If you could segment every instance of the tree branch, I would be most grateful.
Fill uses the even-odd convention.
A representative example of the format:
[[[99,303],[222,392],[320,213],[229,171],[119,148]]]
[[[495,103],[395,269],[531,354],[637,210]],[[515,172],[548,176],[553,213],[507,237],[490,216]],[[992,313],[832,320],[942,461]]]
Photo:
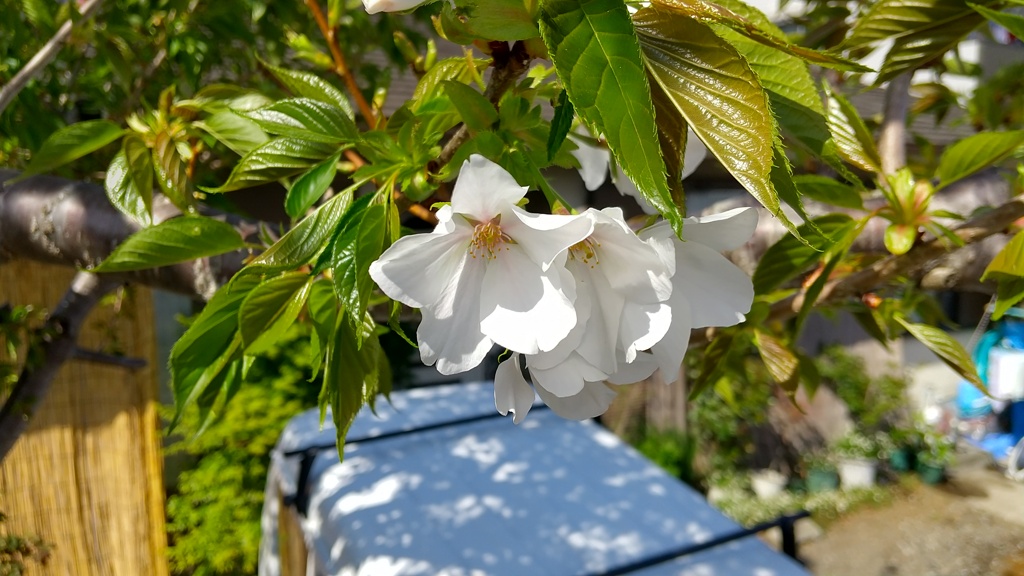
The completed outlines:
[[[925,265],[959,249],[942,236],[918,245],[905,254],[885,258],[862,270],[826,283],[817,301],[821,303],[834,302],[853,296],[860,296],[900,276],[918,280],[925,274]],[[1024,198],[1016,197],[1004,204],[972,219],[952,231],[966,245],[974,244],[1005,230],[1018,219],[1024,217]],[[804,304],[806,292],[802,291],[774,304],[769,315],[769,320],[784,320],[796,315]]]
[[[71,34],[76,23],[70,18],[63,23],[55,34],[5,86],[0,90],[0,114],[4,111],[22,89],[50,63],[51,63]],[[100,6],[102,0],[87,0],[80,7],[81,18],[77,23],[82,23],[88,20]]]
[[[377,127],[377,117],[361,92],[349,68],[337,41],[335,29],[330,26],[317,0],[305,0],[306,5],[312,13],[317,24],[328,45],[334,65],[334,70],[344,81],[348,90],[356,102],[370,129]]]
[[[493,68],[484,96],[496,107],[502,96],[514,85],[517,80],[528,68],[530,57],[522,41],[516,41],[510,50],[504,42],[495,42],[491,44]],[[431,169],[435,171],[448,164],[454,156],[459,147],[469,139],[470,135],[468,128],[463,124],[445,145]]]
[[[890,81],[885,93],[883,117],[878,145],[880,157],[882,165],[883,175],[893,174],[906,166],[906,124],[910,101],[910,88],[913,72],[908,72],[898,76]]]
[[[9,186],[0,184],[0,262],[16,259],[26,259],[83,269],[96,266],[127,238],[141,228],[118,211],[109,202],[103,189],[97,185],[49,176],[34,176]],[[218,287],[239,271],[248,252],[235,252],[187,263],[118,275],[120,282],[128,281],[175,292],[199,299],[208,299]],[[154,220],[160,222],[181,214],[162,195],[154,197]],[[231,221],[244,237],[254,236],[259,225],[235,219]],[[14,171],[0,170],[0,183],[17,175]]]
[[[26,363],[11,393],[0,410],[0,462],[7,455],[27,428],[31,418],[49,390],[53,380],[65,362],[72,357],[75,351],[78,334],[88,315],[103,296],[121,284],[118,280],[80,271],[74,278],[71,286],[39,332],[43,336],[38,362]]]

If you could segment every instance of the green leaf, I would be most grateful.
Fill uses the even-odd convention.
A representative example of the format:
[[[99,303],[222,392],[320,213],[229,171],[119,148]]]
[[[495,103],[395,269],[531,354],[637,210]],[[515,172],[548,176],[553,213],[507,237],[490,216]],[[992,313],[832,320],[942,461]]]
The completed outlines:
[[[186,213],[192,211],[193,195],[193,188],[192,183],[187,174],[187,164],[182,158],[177,148],[175,140],[166,132],[161,132],[156,137],[152,151],[154,169],[157,183],[160,189],[176,207]]]
[[[386,209],[384,205],[374,204],[369,206],[356,218],[351,219],[334,244],[331,263],[335,288],[341,302],[348,313],[357,318],[361,318],[365,312],[373,284],[368,272],[369,267],[382,253],[385,233]]]
[[[909,251],[912,247],[917,238],[917,226],[908,224],[890,224],[886,229],[884,235],[884,244],[889,251],[895,255],[902,255]]]
[[[270,138],[256,123],[244,117],[232,110],[222,110],[208,116],[203,120],[193,122],[194,126],[207,132],[217,140],[239,155],[244,156],[257,147],[267,142]]]
[[[74,124],[60,129],[53,133],[32,156],[31,160],[18,179],[50,171],[99,149],[121,138],[125,132],[119,125],[106,120],[92,120]]]
[[[799,360],[795,353],[781,340],[761,330],[754,330],[755,344],[772,378],[788,392],[793,393],[799,383]]]
[[[173,113],[180,115],[184,112],[196,112],[203,111],[213,115],[223,112],[237,112],[251,110],[265,106],[271,102],[269,98],[255,90],[234,85],[226,84],[210,84],[200,89],[192,98],[175,102],[172,108]]]
[[[443,30],[446,36],[454,36],[459,39],[479,39],[491,41],[513,41],[534,38],[540,35],[535,22],[535,16],[527,7],[527,3],[522,0],[461,0],[458,4],[444,2],[440,17]],[[529,2],[534,8],[537,2]]]
[[[124,139],[122,149],[113,159],[106,173],[105,184],[108,199],[118,210],[144,226],[149,226],[152,222],[153,167],[150,151],[139,138],[129,136]]]
[[[783,132],[811,154],[823,160],[846,179],[857,182],[856,177],[842,164],[827,126],[821,96],[804,60],[799,57],[766,45],[722,25],[716,25],[714,29],[717,34],[730,43],[741,53],[759,79],[766,93],[773,113]],[[776,38],[785,38],[785,34],[760,11],[738,0],[721,0],[717,4],[747,20]]]
[[[982,279],[984,281],[999,274],[1011,276],[1024,276],[1024,231],[1017,233],[1003,248],[989,264],[983,274]]]
[[[681,234],[683,213],[674,202],[667,182],[665,165],[658,143],[654,108],[638,41],[628,12],[622,0],[547,0],[541,4],[541,33],[558,75],[577,113],[604,135],[615,160],[642,193],[645,199],[668,219],[677,233]]]
[[[225,184],[219,187],[205,190],[211,193],[221,193],[245,188],[277,180],[303,172],[333,155],[338,151],[339,146],[297,138],[283,137],[274,139],[253,150],[238,162]]]
[[[960,343],[943,330],[929,325],[911,323],[897,315],[896,319],[898,323],[962,377],[970,382],[980,389],[985,390],[985,387],[970,356]]]
[[[427,71],[417,84],[412,97],[417,103],[415,109],[418,111],[423,102],[436,96],[441,91],[441,84],[445,81],[453,81],[465,84],[473,82],[482,85],[481,71],[487,67],[490,61],[482,59],[475,59],[470,55],[462,57],[449,58],[437,62],[431,69]]]
[[[976,12],[963,0],[882,0],[873,4],[866,14],[857,20],[842,48],[855,49],[885,41],[893,42],[875,82],[880,84],[900,74],[916,69],[951,50],[970,32],[984,21],[984,17]]]
[[[295,322],[309,294],[312,278],[308,273],[298,272],[283,275],[269,280],[259,285],[250,292],[243,302],[239,310],[239,329],[242,340],[242,348],[245,354],[259,354],[268,350],[282,337],[287,329]]]
[[[120,244],[93,272],[119,272],[148,269],[188,261],[241,249],[246,245],[238,232],[231,224],[203,217],[181,216],[139,231]]]
[[[261,60],[261,65],[265,67],[274,77],[290,91],[300,97],[307,98],[333,105],[341,109],[350,120],[354,120],[354,112],[348,99],[341,90],[313,74],[306,72],[285,69],[273,66]]]
[[[299,218],[320,199],[332,182],[337,172],[337,166],[341,153],[339,152],[311,169],[296,180],[289,190],[285,200],[285,208],[288,215],[292,218]]]
[[[350,191],[333,197],[304,219],[248,265],[245,270],[258,273],[265,273],[296,268],[309,263],[322,251],[352,202],[352,195]]]
[[[307,307],[310,319],[314,328],[311,340],[311,359],[312,375],[310,381],[315,379],[322,365],[324,353],[326,352],[333,335],[339,310],[337,297],[331,281],[322,278],[315,281],[311,286],[307,303]]]
[[[993,319],[999,320],[1005,312],[1024,298],[1024,232],[1018,232],[989,264],[982,276],[983,281],[993,280],[997,281],[996,301]]]
[[[168,364],[171,375],[171,384],[176,406],[175,422],[179,419],[190,398],[195,398],[203,389],[196,391],[197,384],[210,381],[217,375],[208,373],[211,366],[215,366],[221,358],[229,357],[234,353],[231,344],[240,341],[238,334],[238,309],[249,291],[257,285],[258,279],[254,277],[237,277],[228,284],[220,288],[187,330],[172,348]]]
[[[1024,277],[1000,277],[997,282],[996,301],[991,319],[998,320],[1011,308],[1024,299]]]
[[[843,70],[862,72],[870,71],[870,69],[834,54],[825,53],[789,43],[781,34],[775,34],[773,26],[769,31],[759,26],[757,22],[752,22],[730,9],[742,6],[734,2],[727,8],[730,3],[713,3],[702,0],[656,0],[652,3],[656,9],[670,12],[699,22],[723,25],[757,42],[818,65]],[[750,9],[746,7],[748,16]]]
[[[681,114],[672,98],[648,72],[658,131],[658,141],[665,161],[668,187],[674,203],[682,214],[686,213],[685,195],[682,183],[682,175],[685,164],[686,145],[688,137],[687,122],[686,118]]]
[[[331,406],[332,418],[336,428],[339,458],[343,458],[343,448],[346,435],[356,415],[364,404],[373,400],[378,392],[388,387],[390,375],[386,358],[376,336],[360,336],[346,318],[339,318],[338,326],[328,350],[321,400],[321,414],[326,403]],[[357,345],[362,339],[362,346]]]
[[[873,137],[856,110],[848,100],[840,94],[833,91],[826,82],[825,89],[828,99],[828,108],[827,123],[834,137],[840,156],[852,164],[864,170],[877,172],[881,171],[881,161]]]
[[[352,119],[348,117],[345,111],[331,104],[308,98],[293,98],[276,102],[264,108],[247,112],[242,114],[268,133],[290,137],[329,143],[351,142],[358,138],[358,131]]]
[[[769,179],[773,163],[774,126],[767,99],[756,76],[736,50],[718,36],[707,26],[693,20],[677,17],[651,9],[644,9],[637,13],[634,20],[652,82],[670,99],[675,109],[706,146],[723,164],[742,186],[785,223],[790,224],[781,210],[778,196]],[[660,115],[659,124],[665,121]]]
[[[987,19],[1005,28],[1018,39],[1024,38],[1024,16],[1006,12],[1002,12],[976,4],[968,3],[969,6],[980,13]]]
[[[555,108],[548,139],[547,146],[548,161],[552,161],[566,139],[571,128],[575,113],[571,103],[568,99],[568,94],[563,90],[559,92],[558,102]]]
[[[824,253],[832,244],[831,238],[843,238],[857,223],[847,215],[839,214],[830,214],[814,219],[814,225],[821,230],[821,234],[814,233],[813,229],[807,222],[799,227],[800,235],[806,239],[806,243],[793,236],[786,235],[769,248],[762,257],[752,279],[756,294],[768,294],[805,271],[821,259]]]
[[[447,95],[455,105],[463,121],[470,130],[479,131],[490,129],[498,120],[498,113],[493,104],[480,93],[465,84],[452,81],[444,81],[441,85]]]
[[[1003,132],[984,132],[970,136],[948,147],[941,156],[936,173],[939,179],[937,190],[1001,161],[1008,157],[1024,144],[1024,130]]]
[[[718,334],[705,349],[701,361],[701,366],[698,376],[690,385],[689,399],[694,399],[712,383],[716,381],[725,369],[727,364],[725,360],[732,348],[735,339],[732,331],[726,331]]]
[[[853,187],[839,182],[833,178],[817,175],[798,175],[793,177],[794,184],[803,196],[839,207],[863,210],[863,200],[859,191]]]

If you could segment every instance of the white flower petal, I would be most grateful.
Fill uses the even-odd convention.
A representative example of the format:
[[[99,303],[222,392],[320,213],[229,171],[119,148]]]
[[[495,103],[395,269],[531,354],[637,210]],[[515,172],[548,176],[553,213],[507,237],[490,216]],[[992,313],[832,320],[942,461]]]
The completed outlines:
[[[572,139],[579,146],[570,153],[576,158],[580,165],[579,172],[588,191],[596,190],[604,183],[607,177],[610,158],[610,151],[604,147],[593,146],[585,142]],[[585,135],[589,135],[589,131],[582,125],[577,127],[576,132]]]
[[[619,339],[624,351],[626,362],[633,362],[639,351],[649,349],[661,340],[670,328],[672,316],[672,310],[668,304],[638,304],[627,301],[623,308],[620,322]]]
[[[708,150],[704,144],[691,129],[687,128],[686,144],[684,154],[684,165],[681,172],[681,178],[684,179],[693,173],[706,158]]]
[[[532,407],[535,399],[534,391],[524,378],[520,369],[518,354],[513,354],[511,358],[501,363],[496,370],[494,384],[495,407],[502,416],[506,416],[511,411],[514,415],[513,422],[518,425],[525,418]]]
[[[381,12],[397,12],[411,9],[423,3],[425,0],[363,0],[364,8],[368,14],[373,14]]]
[[[619,371],[608,377],[607,381],[614,384],[621,385],[631,384],[643,381],[651,376],[658,367],[655,357],[650,353],[644,352],[637,355],[636,359],[632,362],[628,363],[624,362],[619,362]]]
[[[533,367],[531,359],[528,359],[528,365],[535,387],[543,389],[560,398],[574,396],[582,391],[586,382],[597,382],[606,379],[607,375],[589,364],[578,354],[573,353],[563,362],[548,369],[541,369]]]
[[[580,393],[566,398],[559,398],[541,387],[537,387],[537,393],[541,398],[555,413],[564,418],[576,420],[584,420],[596,417],[606,412],[611,403],[616,398],[616,393],[602,382],[587,382]]]
[[[455,213],[467,215],[480,222],[487,222],[521,200],[526,194],[528,187],[520,186],[504,168],[480,155],[474,154],[464,162],[452,193],[451,206]]]
[[[586,319],[586,330],[576,350],[585,360],[606,374],[614,373],[617,369],[615,352],[618,340],[620,318],[625,301],[622,295],[611,289],[604,274],[594,273],[592,269],[580,262],[571,262],[569,268],[577,282],[577,299],[585,292],[592,301],[589,315]]]
[[[452,225],[455,232],[444,233],[419,234],[402,237],[388,248],[380,257],[370,265],[369,274],[385,294],[391,298],[412,307],[421,308],[437,301],[459,275],[469,247],[472,231],[466,226]]]
[[[633,197],[644,213],[650,215],[655,215],[659,212],[648,203],[631,179],[624,174],[612,174],[612,182],[621,195]]]
[[[695,242],[676,243],[677,273],[674,279],[675,289],[690,302],[693,328],[716,326],[724,327],[734,325],[744,320],[744,315],[749,312],[754,294],[750,277],[717,251]]]
[[[467,258],[456,284],[446,291],[441,299],[433,305],[422,308],[422,319],[417,332],[417,336],[421,359],[426,366],[435,364],[440,373],[450,375],[467,371],[479,365],[494,344],[481,330],[479,314],[480,306],[480,287],[485,273],[482,263]]]
[[[688,242],[697,242],[720,252],[724,251],[735,250],[747,242],[753,234],[758,222],[758,210],[748,207],[741,207],[717,214],[694,218],[687,218],[684,223],[683,230],[684,239]]]
[[[670,328],[658,343],[650,349],[661,372],[663,380],[667,383],[676,382],[681,376],[681,368],[691,335],[692,324],[691,317],[691,306],[682,291],[678,291],[669,301],[672,311],[672,319]]]
[[[564,361],[580,347],[585,338],[591,338],[597,324],[588,326],[594,304],[590,286],[573,278],[573,275],[566,271],[563,285],[575,284],[575,299],[574,306],[577,317],[577,323],[565,338],[551,351],[541,352],[530,356],[529,363],[532,368],[549,369]],[[596,316],[600,319],[601,315]]]
[[[591,237],[595,245],[595,251],[597,255],[597,267],[606,277],[611,287],[633,302],[649,304],[665,301],[671,293],[672,285],[669,272],[658,252],[629,229],[621,215],[621,211],[616,209],[605,209],[605,211],[589,210],[584,214],[594,220],[594,231]]]
[[[591,234],[594,224],[588,219],[580,216],[532,214],[514,206],[512,209],[503,214],[501,225],[502,231],[519,244],[529,257],[546,269],[571,246],[581,241]]]
[[[481,318],[480,329],[498,344],[516,352],[531,354],[553,350],[569,333],[576,324],[577,318],[573,305],[563,290],[564,268],[554,268],[544,271],[516,245],[512,245],[488,262],[481,289],[479,313]],[[572,294],[572,286],[565,285]]]

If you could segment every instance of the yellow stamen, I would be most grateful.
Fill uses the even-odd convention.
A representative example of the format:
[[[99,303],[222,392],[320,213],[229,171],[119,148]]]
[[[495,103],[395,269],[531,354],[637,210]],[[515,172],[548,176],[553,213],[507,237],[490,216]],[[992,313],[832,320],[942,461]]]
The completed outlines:
[[[576,260],[588,265],[592,268],[601,263],[597,250],[601,245],[591,236],[571,246],[569,250],[569,258]]]
[[[477,224],[474,228],[473,236],[470,246],[470,255],[474,258],[479,256],[493,260],[502,249],[506,250],[510,249],[505,244],[513,242],[510,237],[503,233],[497,219],[483,223]]]

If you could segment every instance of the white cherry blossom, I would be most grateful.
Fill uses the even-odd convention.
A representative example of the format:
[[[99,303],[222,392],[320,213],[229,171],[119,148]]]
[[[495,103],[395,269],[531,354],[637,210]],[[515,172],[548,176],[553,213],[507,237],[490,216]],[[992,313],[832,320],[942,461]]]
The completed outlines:
[[[579,147],[571,152],[580,164],[579,172],[587,190],[592,191],[600,187],[608,177],[611,164],[610,152],[606,147],[593,146],[582,140],[574,140]],[[684,152],[684,165],[680,177],[684,179],[693,173],[705,159],[707,155],[707,148],[691,129],[687,129],[686,146]],[[633,197],[646,214],[657,214],[657,210],[648,204],[633,182],[621,172],[611,173],[611,180],[621,195]],[[576,131],[581,134],[588,135],[586,128],[580,125]]]
[[[691,330],[711,326],[728,327],[742,322],[750,309],[754,294],[751,278],[720,253],[738,248],[750,238],[757,224],[758,214],[754,208],[737,208],[719,214],[685,220],[683,228],[684,242],[678,239],[667,222],[661,222],[641,232],[640,237],[645,239],[660,252],[674,272],[672,278],[673,289],[668,304],[672,311],[671,326],[666,335],[650,349],[667,383],[679,379],[681,364],[688,345]]]
[[[593,228],[590,220],[574,216],[530,214],[517,206],[528,188],[520,186],[508,172],[480,155],[473,155],[463,165],[449,204],[437,212],[439,222],[433,232],[402,237],[370,265],[370,276],[390,298],[422,310],[422,319],[417,336],[422,361],[445,374],[461,373],[478,365],[494,343],[519,353],[532,354],[554,350],[576,325],[574,280],[565,267],[566,249],[587,237]]]

